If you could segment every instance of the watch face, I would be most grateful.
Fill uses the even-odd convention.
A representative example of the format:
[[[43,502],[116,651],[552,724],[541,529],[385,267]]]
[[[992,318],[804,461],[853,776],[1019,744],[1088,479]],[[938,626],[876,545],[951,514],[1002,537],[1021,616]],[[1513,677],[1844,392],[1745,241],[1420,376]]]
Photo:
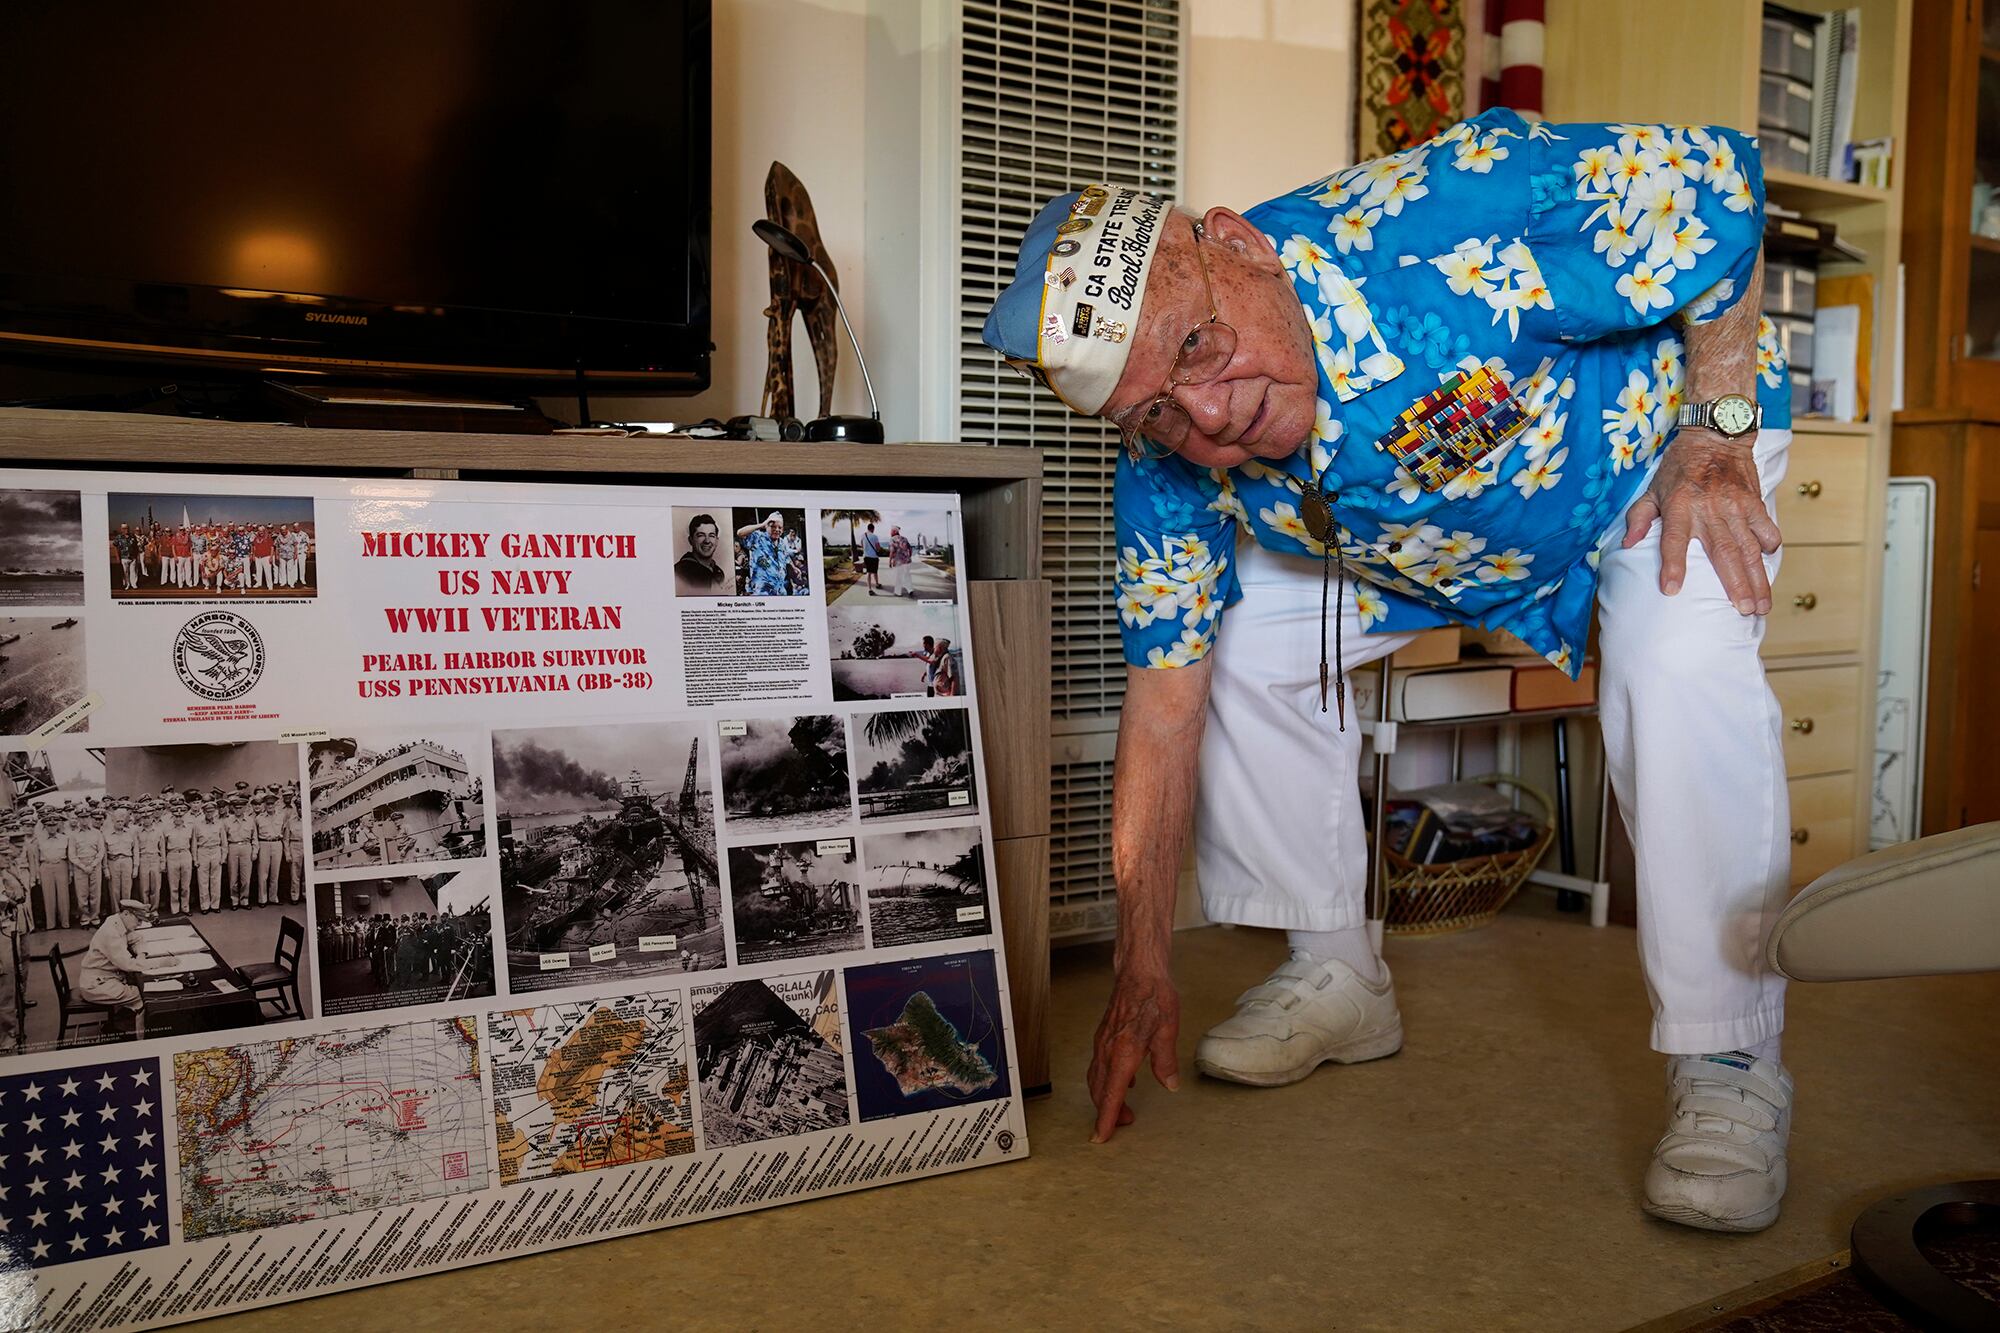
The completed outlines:
[[[1754,405],[1749,399],[1739,395],[1725,395],[1715,400],[1712,407],[1712,419],[1718,431],[1730,436],[1737,436],[1748,432],[1754,426],[1756,415]]]

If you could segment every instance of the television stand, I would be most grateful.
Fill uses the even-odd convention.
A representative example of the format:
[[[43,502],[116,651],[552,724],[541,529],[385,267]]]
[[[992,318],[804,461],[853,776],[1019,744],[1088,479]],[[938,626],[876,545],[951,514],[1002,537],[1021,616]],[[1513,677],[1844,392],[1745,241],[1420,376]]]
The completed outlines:
[[[268,379],[263,382],[270,398],[289,418],[306,427],[354,429],[425,430],[513,434],[551,434],[559,424],[543,414],[531,400],[496,400],[451,393],[368,384],[347,385],[317,380]]]

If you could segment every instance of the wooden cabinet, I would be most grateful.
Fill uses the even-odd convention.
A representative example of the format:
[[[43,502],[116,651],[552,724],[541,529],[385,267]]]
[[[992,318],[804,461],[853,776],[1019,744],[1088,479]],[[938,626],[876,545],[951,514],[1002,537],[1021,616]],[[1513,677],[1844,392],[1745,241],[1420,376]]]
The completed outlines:
[[[1921,831],[1928,834],[2000,819],[2000,782],[1994,779],[1995,756],[2000,754],[2000,421],[1899,419],[1894,436],[1894,469],[1898,475],[1928,476],[1936,481],[1936,525],[1932,553],[1930,662],[1928,670]]]
[[[1915,0],[1914,65],[1926,73],[1910,87],[1904,208],[1908,285],[1904,408],[1896,417],[1892,462],[1894,474],[1931,477],[1936,484],[1921,831],[1928,834],[2000,818],[2000,786],[1990,776],[2000,739],[2000,505],[2000,0]]]

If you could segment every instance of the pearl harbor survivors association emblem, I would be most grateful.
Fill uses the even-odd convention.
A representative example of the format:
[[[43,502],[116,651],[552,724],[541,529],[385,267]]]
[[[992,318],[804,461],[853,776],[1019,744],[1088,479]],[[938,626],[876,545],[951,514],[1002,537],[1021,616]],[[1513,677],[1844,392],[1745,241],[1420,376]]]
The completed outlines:
[[[265,667],[265,648],[260,634],[249,621],[232,612],[214,609],[193,617],[179,630],[173,646],[173,661],[177,674],[187,688],[208,701],[223,702],[239,698],[256,686]]]

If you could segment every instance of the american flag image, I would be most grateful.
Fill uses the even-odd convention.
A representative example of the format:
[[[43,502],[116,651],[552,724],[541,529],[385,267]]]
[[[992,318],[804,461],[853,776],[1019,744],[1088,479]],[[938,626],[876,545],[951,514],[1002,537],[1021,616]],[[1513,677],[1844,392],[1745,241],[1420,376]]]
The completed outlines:
[[[0,1078],[0,1268],[42,1267],[130,1252],[169,1244],[160,1069],[156,1060],[129,1060]]]

